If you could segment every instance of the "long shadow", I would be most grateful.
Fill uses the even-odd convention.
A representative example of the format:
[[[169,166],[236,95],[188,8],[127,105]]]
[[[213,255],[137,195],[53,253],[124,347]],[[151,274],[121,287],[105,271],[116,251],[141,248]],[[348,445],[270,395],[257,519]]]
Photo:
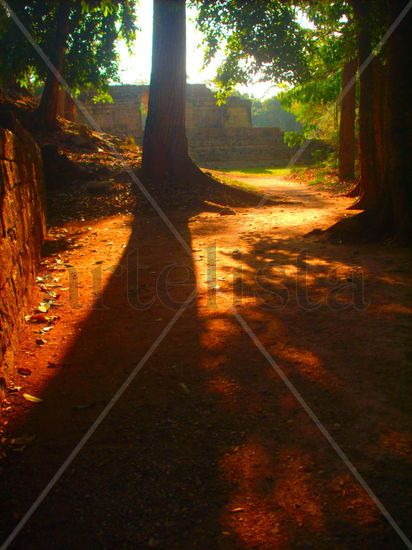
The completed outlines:
[[[405,352],[406,333],[400,334],[399,328],[410,326],[410,315],[404,314],[405,301],[395,298],[385,284],[385,273],[371,272],[362,266],[364,258],[353,256],[353,249],[334,251],[331,246],[322,253],[312,241],[305,241],[306,249],[303,255],[301,239],[264,239],[256,240],[246,255],[242,255],[242,278],[232,286],[239,303],[238,309],[324,424],[404,530],[408,531],[408,492],[401,488],[410,485],[410,460],[407,443],[411,410],[406,391],[410,384],[408,356]],[[238,388],[239,412],[245,408],[241,388],[249,387],[256,400],[249,400],[250,411],[261,418],[243,450],[246,458],[253,461],[253,455],[260,455],[261,466],[252,473],[239,466],[239,459],[232,458],[228,468],[236,483],[233,499],[254,505],[238,528],[240,539],[253,541],[253,526],[261,522],[266,535],[260,543],[271,539],[276,548],[276,536],[287,530],[288,547],[365,547],[403,548],[403,543],[379,513],[376,507],[322,437],[312,422],[288,392],[276,386],[277,375],[268,367],[264,386],[244,369],[230,370],[232,386]],[[229,363],[231,350],[246,357],[240,341],[225,343]],[[384,315],[386,304],[393,306],[396,315]],[[374,249],[364,251],[365,257],[374,255]],[[391,285],[404,283],[395,277]],[[238,468],[233,475],[233,464]]]
[[[205,509],[210,506],[204,495],[213,495],[217,503],[224,497],[215,469],[217,450],[208,435],[212,403],[202,392],[202,373],[199,367],[199,323],[195,298],[167,335],[61,481],[16,540],[15,548],[83,548],[92,543],[104,548],[121,547],[136,548],[155,547],[167,535],[169,543],[176,546],[188,536],[202,538],[200,531],[212,540],[219,525],[218,518],[209,513],[204,523]],[[14,525],[89,427],[185,300],[196,288],[192,259],[159,218],[153,215],[138,214],[133,224],[132,235],[122,259],[81,330],[79,337],[65,358],[68,367],[56,376],[44,392],[42,406],[23,422],[22,432],[36,434],[35,442],[5,471],[4,490],[6,500],[1,522],[3,538]],[[187,221],[194,212],[172,215],[172,221],[191,251],[191,242]],[[219,504],[211,508],[217,513]]]
[[[205,296],[196,296],[89,442],[16,540],[15,548],[83,548],[93,544],[99,548],[235,549],[312,547],[317,548],[402,548],[400,541],[353,480],[231,315],[229,307],[205,308]],[[6,471],[4,493],[7,497],[1,523],[4,535],[12,528],[176,312],[178,306],[199,286],[193,260],[158,217],[139,214],[134,221],[132,235],[123,257],[65,360],[71,366],[59,373],[43,395],[44,401],[24,424],[22,431],[36,433],[36,439]],[[256,284],[256,273],[268,260],[283,268],[283,284],[291,292],[296,279],[288,270],[301,243],[297,241],[260,240],[238,261],[243,264],[243,281],[234,281],[234,298],[247,298],[239,310],[339,440],[395,515],[405,521],[405,499],[397,503],[397,492],[405,476],[406,459],[390,447],[390,437],[396,438],[396,414],[384,422],[376,409],[374,437],[384,433],[389,441],[377,467],[373,453],[383,445],[354,436],[370,428],[365,412],[369,404],[355,393],[365,390],[366,381],[356,385],[354,393],[345,393],[343,379],[356,373],[356,368],[341,372],[332,360],[331,347],[344,347],[348,341],[350,323],[367,321],[367,310],[334,316],[343,340],[332,334],[326,344],[323,323],[335,314],[324,308],[308,311],[290,303],[283,309],[278,305],[282,298],[276,278]],[[196,212],[179,211],[170,219],[191,250],[188,221]],[[361,363],[376,392],[381,386],[372,364],[362,363],[361,342],[353,351],[353,364]],[[310,290],[311,300],[323,297],[327,277],[317,276]],[[380,482],[390,464],[389,486]],[[272,308],[261,307],[269,296]],[[396,400],[397,386],[391,384]]]

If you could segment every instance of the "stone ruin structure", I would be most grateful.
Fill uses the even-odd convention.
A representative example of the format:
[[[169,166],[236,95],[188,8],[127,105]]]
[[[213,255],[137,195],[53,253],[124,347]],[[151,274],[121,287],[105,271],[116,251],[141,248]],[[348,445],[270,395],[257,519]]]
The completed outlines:
[[[225,105],[217,106],[213,92],[202,84],[188,84],[187,89],[186,123],[190,154],[194,160],[204,166],[235,165],[233,164],[252,165],[265,164],[286,166],[297,151],[286,146],[283,139],[283,132],[280,128],[252,127],[251,101],[238,97],[229,97]],[[83,96],[81,99],[101,130],[122,137],[132,137],[138,145],[142,142],[148,102],[149,85],[117,85],[109,87],[109,93],[113,99],[113,103],[93,103],[91,96]],[[308,164],[312,162],[312,153],[315,148],[319,147],[319,143],[311,142],[297,161],[298,164]],[[76,113],[76,121],[87,123],[80,113]]]
[[[11,379],[16,374],[14,356],[19,331],[25,323],[24,314],[27,310],[40,257],[40,249],[46,233],[42,162],[40,149],[29,133],[24,128],[10,111],[0,112],[0,256],[1,260],[0,271],[0,404]]]

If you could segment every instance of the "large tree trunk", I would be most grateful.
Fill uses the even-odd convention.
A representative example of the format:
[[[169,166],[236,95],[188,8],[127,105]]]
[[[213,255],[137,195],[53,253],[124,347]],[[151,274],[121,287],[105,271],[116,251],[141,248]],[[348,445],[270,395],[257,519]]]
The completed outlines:
[[[360,77],[359,127],[359,175],[357,185],[347,196],[358,197],[358,199],[352,208],[359,209],[375,209],[379,203],[380,197],[383,190],[385,167],[385,122],[386,100],[386,79],[384,67],[380,58],[376,56],[368,66]]]
[[[56,128],[57,124],[57,120],[59,97],[59,81],[57,77],[53,72],[49,70],[38,109],[38,119],[40,124],[46,128],[52,130]],[[69,32],[70,0],[61,0],[57,9],[56,24],[56,31],[54,45],[50,59],[58,73],[61,74],[63,69],[66,45]]]
[[[185,0],[154,0],[153,39],[152,67],[148,111],[143,142],[142,174],[143,180],[161,188],[185,184],[190,185],[192,180],[204,176],[189,157],[185,123],[186,97],[186,29]]]
[[[385,68],[380,57],[375,57],[372,64],[374,91],[371,105],[373,126],[374,144],[373,142],[374,151],[373,149],[374,174],[377,200],[379,201],[382,194],[385,190],[385,177],[387,152],[386,133],[387,90],[387,82]]]
[[[342,76],[342,94],[340,120],[339,135],[339,178],[341,181],[352,180],[355,178],[355,128],[356,106],[356,88],[355,81],[357,66],[357,60],[352,60],[344,64]]]
[[[412,62],[412,14],[410,9],[405,17],[388,40],[387,49],[387,148],[386,179],[387,199],[390,203],[390,211],[386,215],[392,219],[394,233],[398,240],[404,242],[412,242],[412,109],[411,105],[412,91],[412,76],[411,72]],[[408,4],[408,0],[388,0],[389,26]]]
[[[371,26],[371,6],[369,0],[356,0],[352,3],[357,24],[358,60],[360,70],[359,79],[360,86],[359,109],[359,183],[358,187],[359,199],[355,206],[359,208],[376,208],[379,199],[378,170],[376,163],[375,131],[374,118],[376,112],[373,108],[377,82],[376,77],[375,64],[379,62],[376,58],[365,67],[361,67],[372,51],[370,30]]]
[[[143,153],[141,175],[145,186],[164,208],[175,204],[192,206],[201,204],[205,200],[220,204],[259,205],[263,198],[255,193],[223,184],[202,172],[191,159],[189,155],[185,124],[186,100],[186,23],[185,0],[154,0],[153,39],[152,67],[147,117],[143,142]],[[264,202],[271,202],[266,198]]]
[[[362,226],[366,234],[374,237],[393,236],[404,242],[412,242],[412,165],[410,152],[412,148],[412,111],[411,107],[412,87],[412,35],[410,31],[412,14],[410,9],[393,31],[384,48],[385,65],[376,56],[361,76],[359,117],[360,123],[360,162],[361,174],[360,183],[361,197],[357,204],[365,211],[358,219],[364,222]],[[386,13],[389,29],[408,4],[407,0],[379,0],[369,3],[364,0],[353,0],[354,11],[358,25],[358,38],[360,61],[366,59],[370,46],[369,30],[371,22]]]

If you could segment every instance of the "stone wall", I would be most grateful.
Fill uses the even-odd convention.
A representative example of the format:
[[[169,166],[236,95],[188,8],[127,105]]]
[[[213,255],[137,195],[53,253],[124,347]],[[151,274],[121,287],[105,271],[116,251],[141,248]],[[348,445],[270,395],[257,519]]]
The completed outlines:
[[[141,109],[142,101],[142,96],[145,87],[133,85],[110,86],[110,94],[113,100],[113,103],[93,103],[91,96],[81,96],[81,100],[96,123],[99,130],[123,137],[127,137],[131,136],[138,140],[143,134]],[[89,122],[79,111],[76,116],[77,121],[89,125]]]
[[[14,351],[18,332],[23,323],[26,310],[40,255],[40,249],[45,233],[45,223],[43,203],[43,184],[41,154],[38,146],[27,132],[10,116],[6,122],[3,116],[0,120],[0,387],[0,395],[7,383],[9,375],[13,369]],[[5,128],[6,124],[11,129]]]
[[[204,84],[187,84],[186,125],[187,129],[220,128],[226,128],[233,127],[246,128],[251,127],[251,101],[236,97],[229,97],[224,105],[218,107],[214,94]]]
[[[233,165],[262,165],[285,166],[290,162],[299,148],[290,148],[284,143],[282,131],[278,128],[241,128],[233,127],[221,129],[208,128],[198,129],[188,129],[188,139],[190,147],[190,153],[193,159],[204,166]],[[293,164],[310,164],[312,160],[312,153],[317,148],[324,148],[322,142],[310,141]]]
[[[251,101],[235,97],[228,97],[226,104],[221,107],[223,118],[223,128],[252,128],[251,115]],[[215,103],[215,99],[213,96],[213,100]]]
[[[190,151],[194,160],[202,165],[211,167],[226,164],[250,165],[269,164],[283,166],[288,164],[298,149],[289,149],[284,143],[282,130],[278,128],[252,128],[251,111],[251,101],[238,97],[229,97],[224,105],[218,106],[212,91],[202,84],[187,84],[186,123]],[[82,100],[98,124],[104,131],[123,137],[133,136],[138,145],[142,143],[143,132],[148,100],[149,86],[128,85],[110,86],[109,91],[114,103],[104,104],[94,104],[89,96],[84,96]],[[310,142],[305,148],[303,154],[297,159],[296,164],[312,164],[312,151],[317,148],[324,149],[324,145],[319,142]],[[87,122],[79,113],[79,122]]]
[[[123,137],[132,136],[139,144],[142,140],[148,102],[149,86],[143,85],[118,85],[109,87],[109,93],[113,100],[113,103],[94,103],[90,95],[81,96],[82,101],[99,128],[106,132]],[[217,107],[214,95],[205,85],[189,84],[187,88],[186,115],[186,125],[188,129],[200,128],[251,127],[251,101],[235,97],[230,97],[225,105]],[[77,121],[90,124],[81,113],[77,113]],[[68,108],[62,106],[59,111],[64,114]]]

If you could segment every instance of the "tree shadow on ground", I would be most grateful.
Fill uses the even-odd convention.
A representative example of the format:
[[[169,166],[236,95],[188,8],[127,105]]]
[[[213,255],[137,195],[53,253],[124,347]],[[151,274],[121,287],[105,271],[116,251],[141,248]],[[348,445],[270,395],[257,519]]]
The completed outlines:
[[[408,524],[408,502],[410,497],[402,488],[410,484],[410,402],[407,389],[410,385],[410,345],[407,334],[411,321],[405,290],[407,278],[402,265],[383,271],[379,261],[369,261],[375,251],[366,249],[364,255],[330,247],[319,254],[319,246],[312,240],[258,238],[239,261],[239,278],[234,281],[233,289],[238,301],[238,309],[292,382],[298,389],[321,420],[404,530]],[[333,548],[337,541],[359,547],[366,538],[368,547],[383,544],[389,547],[402,547],[402,542],[380,516],[374,504],[349,473],[328,445],[320,443],[321,436],[305,413],[290,395],[285,397],[282,416],[289,425],[289,438],[283,441],[286,456],[284,493],[279,497],[290,504],[291,517],[300,517],[298,525],[310,524],[312,515],[314,533],[305,540],[322,549],[332,533],[338,539],[329,538]],[[268,457],[276,456],[265,445],[259,449]],[[303,542],[291,535],[292,547]],[[227,348],[232,351],[236,346],[227,343]],[[268,497],[262,496],[263,508]]]
[[[269,548],[402,547],[396,535],[385,522],[281,382],[231,314],[230,307],[234,304],[344,447],[397,518],[404,520],[405,505],[399,491],[405,477],[405,457],[391,443],[403,426],[394,409],[377,400],[370,427],[371,402],[358,396],[368,388],[377,393],[385,382],[362,355],[362,341],[351,348],[352,365],[362,365],[364,380],[349,391],[346,380],[359,372],[334,363],[336,349],[344,350],[352,336],[350,324],[367,322],[369,311],[348,311],[338,315],[324,304],[330,273],[321,273],[329,258],[305,256],[300,260],[318,270],[317,276],[309,279],[309,296],[303,279],[297,282],[300,299],[323,300],[320,308],[308,310],[289,300],[281,307],[286,287],[290,298],[297,281],[292,269],[301,243],[261,240],[239,259],[243,279],[233,281],[233,303],[220,302],[219,291],[210,298],[199,292],[165,338],[16,541],[15,548],[82,548],[92,544],[100,548]],[[5,473],[6,509],[2,516],[2,533],[7,533],[37,496],[188,296],[200,287],[191,253],[192,246],[188,222],[198,211],[180,210],[170,218],[188,248],[189,253],[156,215],[139,213],[133,223],[132,235],[122,258],[65,359],[70,366],[58,373],[45,391],[43,403],[22,424],[21,431],[36,433],[36,439]],[[282,278],[270,277],[258,281],[255,276],[268,261],[281,270]],[[334,334],[322,330],[325,316],[331,316],[337,328]],[[397,387],[394,381],[390,394],[397,400]],[[375,393],[365,392],[373,402]]]

